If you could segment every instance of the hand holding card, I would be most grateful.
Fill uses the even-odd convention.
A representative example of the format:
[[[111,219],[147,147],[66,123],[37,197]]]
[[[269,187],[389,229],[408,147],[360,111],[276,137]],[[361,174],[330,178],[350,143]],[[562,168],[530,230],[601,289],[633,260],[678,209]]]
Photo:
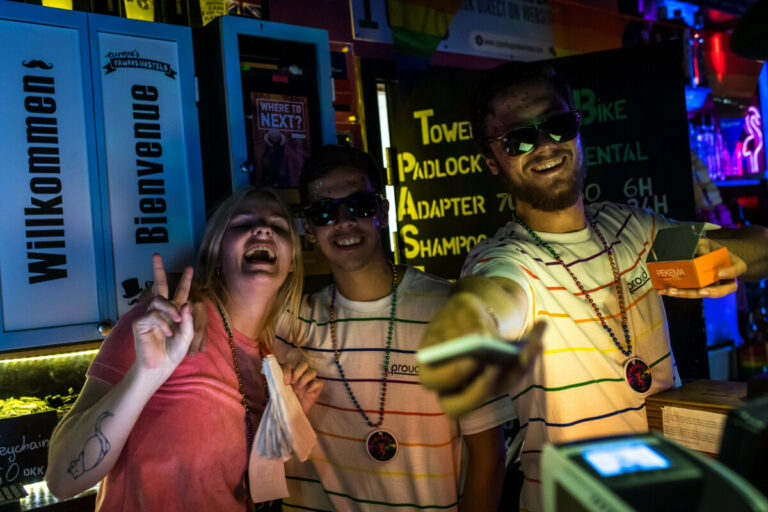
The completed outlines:
[[[485,359],[493,359],[497,361],[512,362],[519,359],[522,347],[518,344],[479,334],[469,334],[418,350],[416,355],[417,361],[422,364],[437,364],[458,357],[467,356]]]

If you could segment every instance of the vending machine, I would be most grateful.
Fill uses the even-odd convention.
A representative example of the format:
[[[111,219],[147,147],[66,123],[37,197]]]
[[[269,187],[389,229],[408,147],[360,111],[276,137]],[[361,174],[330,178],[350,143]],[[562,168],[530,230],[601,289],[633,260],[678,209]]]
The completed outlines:
[[[268,186],[280,189],[296,189],[301,166],[313,149],[336,142],[335,118],[333,109],[330,52],[327,31],[230,16],[223,16],[195,34],[196,65],[200,91],[200,121],[206,189],[206,204],[208,208],[237,189],[250,185]]]

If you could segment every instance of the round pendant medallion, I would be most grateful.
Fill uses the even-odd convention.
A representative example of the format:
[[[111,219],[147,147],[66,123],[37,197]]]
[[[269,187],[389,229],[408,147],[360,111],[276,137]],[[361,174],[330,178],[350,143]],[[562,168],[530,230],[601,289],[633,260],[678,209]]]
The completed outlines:
[[[630,387],[635,391],[642,394],[647,393],[650,389],[652,385],[652,375],[650,367],[645,362],[638,358],[632,358],[627,360],[624,367],[626,380]]]
[[[381,462],[387,462],[391,460],[396,456],[398,449],[398,443],[394,436],[389,432],[382,430],[373,430],[368,436],[366,440],[366,448],[369,455],[375,460]]]

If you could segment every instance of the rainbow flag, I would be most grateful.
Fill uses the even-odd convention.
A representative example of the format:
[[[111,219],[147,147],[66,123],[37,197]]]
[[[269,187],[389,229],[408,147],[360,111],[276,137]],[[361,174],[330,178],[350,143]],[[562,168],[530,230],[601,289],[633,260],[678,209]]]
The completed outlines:
[[[429,60],[439,44],[446,35],[451,23],[463,0],[388,0],[389,23],[392,31],[394,48],[395,52]]]

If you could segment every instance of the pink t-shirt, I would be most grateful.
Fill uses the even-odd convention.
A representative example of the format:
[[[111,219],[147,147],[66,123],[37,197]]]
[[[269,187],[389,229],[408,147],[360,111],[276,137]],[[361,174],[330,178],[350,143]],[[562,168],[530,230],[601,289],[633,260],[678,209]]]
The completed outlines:
[[[206,352],[186,357],[170,377],[149,400],[131,432],[116,464],[100,484],[96,509],[106,511],[128,511],[147,510],[168,512],[197,510],[216,511],[245,510],[246,506],[235,498],[234,491],[240,481],[247,462],[245,410],[242,404],[231,351],[221,317],[212,302],[207,301],[208,324]],[[131,324],[144,310],[138,306],[123,317],[103,344],[87,373],[89,377],[115,384],[123,377],[136,358]],[[262,360],[258,344],[232,328],[236,350],[249,404],[254,435],[266,404],[265,382],[261,372]]]

